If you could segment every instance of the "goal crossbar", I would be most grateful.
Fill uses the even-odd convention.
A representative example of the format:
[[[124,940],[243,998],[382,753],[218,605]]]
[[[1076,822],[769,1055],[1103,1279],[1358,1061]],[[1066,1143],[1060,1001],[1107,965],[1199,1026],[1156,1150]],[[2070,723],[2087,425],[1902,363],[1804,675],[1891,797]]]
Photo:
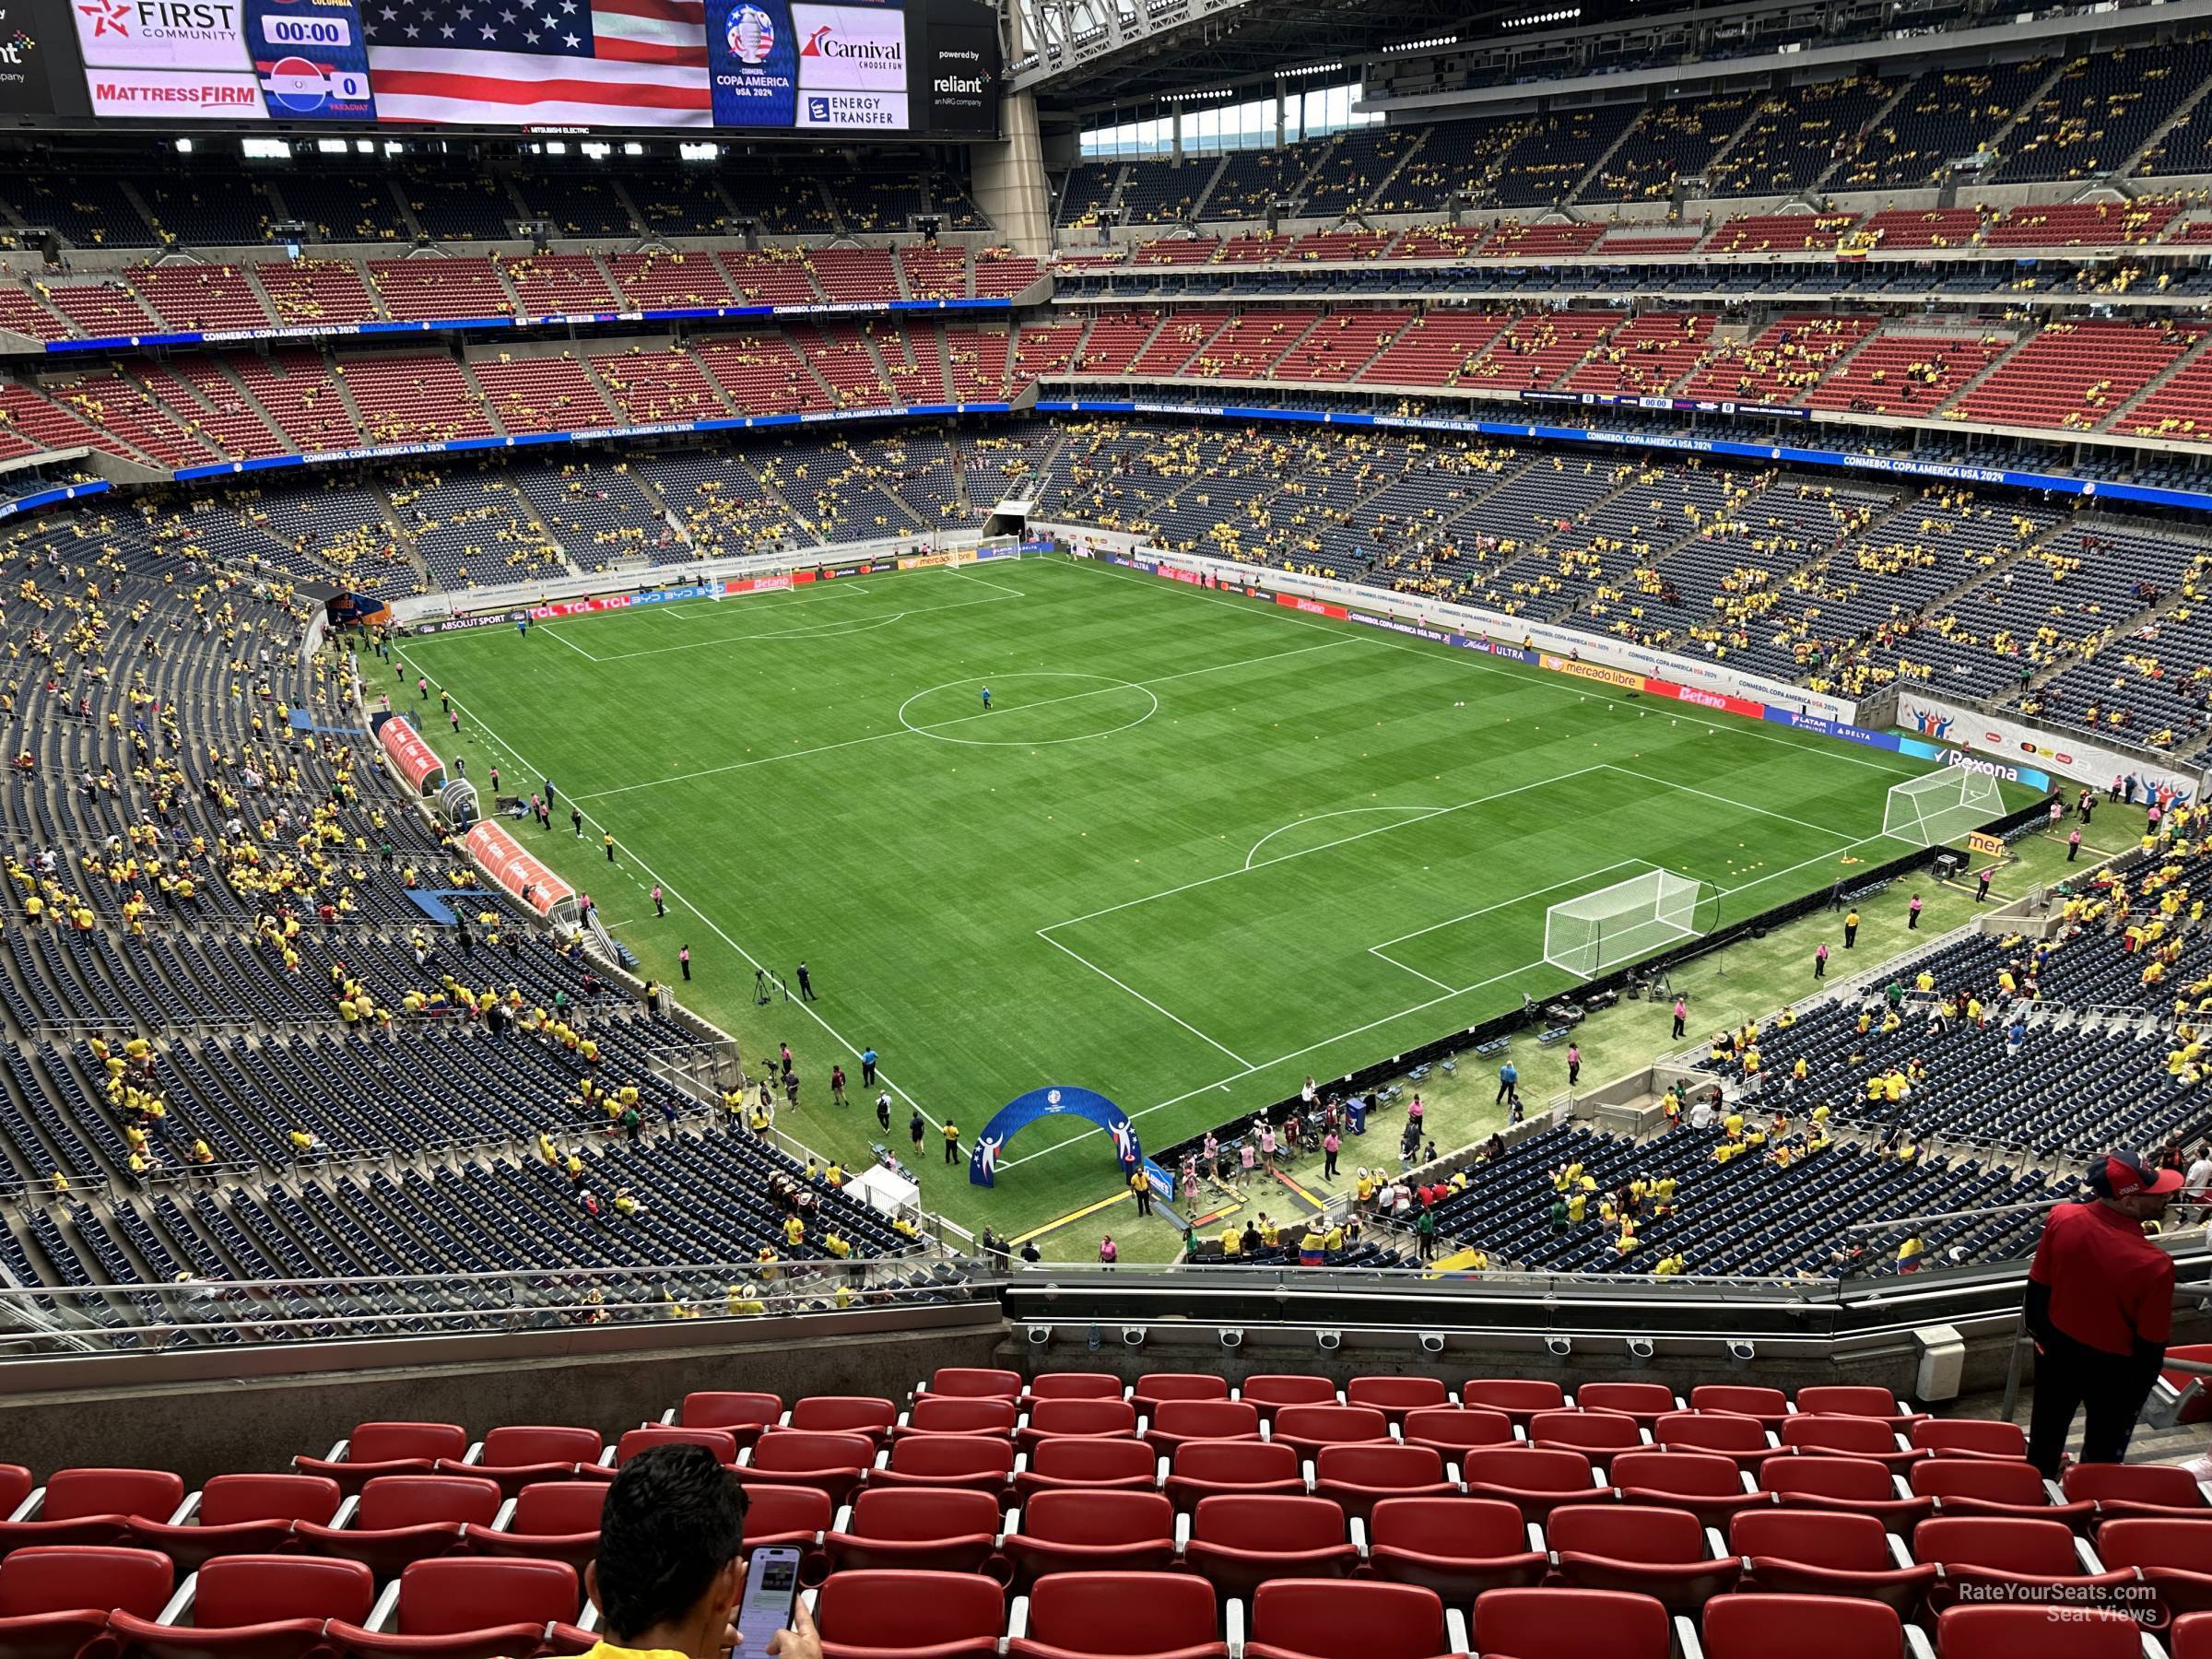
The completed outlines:
[[[2006,807],[1996,778],[1968,766],[1952,766],[1891,786],[1886,797],[1883,836],[1922,847],[1939,846],[2002,817]]]
[[[1705,883],[1663,869],[1654,869],[1550,906],[1547,911],[1544,958],[1547,963],[1583,979],[1592,979],[1677,942],[1710,931],[1715,900]]]

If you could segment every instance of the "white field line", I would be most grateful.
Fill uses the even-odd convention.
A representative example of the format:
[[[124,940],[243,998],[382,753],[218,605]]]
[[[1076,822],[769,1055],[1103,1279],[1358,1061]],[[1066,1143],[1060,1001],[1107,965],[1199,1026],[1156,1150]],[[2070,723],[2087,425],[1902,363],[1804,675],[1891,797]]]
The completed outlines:
[[[1041,930],[1038,930],[1038,936],[1112,984],[1224,1054],[1241,1066],[1250,1065],[1244,1057],[1112,974],[1052,937]]]
[[[658,875],[618,838],[617,846],[629,867],[643,875],[644,880],[631,879],[640,889],[661,886],[665,900],[670,907],[689,910],[704,926],[748,965],[764,971],[767,965],[750,952],[709,914]],[[506,752],[525,775],[547,776],[456,699],[454,704],[488,741]],[[833,1042],[856,1061],[863,1051],[829,1022],[811,1000],[802,999],[789,1005],[813,1020]],[[878,1082],[922,1114],[931,1126],[942,1128],[942,1120],[937,1119],[878,1067]],[[588,812],[583,814],[586,822],[606,833],[609,828]],[[395,647],[403,661],[406,660],[406,646]]]
[[[1845,843],[1757,879],[1720,889],[1724,897],[1746,890],[1814,865],[1818,864],[1872,841],[1887,839],[1881,831]]]
[[[792,759],[911,735],[922,735],[988,717],[978,712],[918,727],[901,725],[866,735],[753,759],[579,794],[577,800],[597,799],[730,772],[777,761]],[[1320,650],[1349,641],[1340,639],[1320,645],[1305,646],[1222,664],[1215,664],[1141,682],[1123,682],[1023,703],[1018,707],[1028,709],[1097,697],[1129,688],[1131,685],[1149,687]],[[1003,601],[974,601],[966,603],[999,603]],[[998,712],[1002,723],[1007,710]]]
[[[1630,858],[1577,875],[1520,895],[1473,910],[1430,925],[1381,942],[1371,948],[1379,951],[1387,947],[1426,935],[1560,888],[1579,884],[1632,865],[1643,865],[1653,868],[1660,867],[1644,859]]]
[[[1277,836],[1297,828],[1331,818],[1366,814],[1394,813],[1409,816],[1434,816],[1452,810],[1449,806],[1378,806],[1340,809],[1299,818],[1278,826],[1255,841],[1246,854],[1244,867],[1250,869],[1260,849]]]
[[[1208,1092],[1227,1089],[1230,1084],[1388,1024],[1534,970],[1552,966],[1539,959],[1475,983],[1448,991],[1430,999],[1258,1064],[1128,1114],[1133,1121],[1170,1108]],[[1072,1140],[1056,1143],[1014,1159],[1002,1159],[998,1167],[1003,1171],[1053,1153],[1076,1143]]]
[[[1673,780],[1646,773],[1616,764],[1606,763],[1602,769],[1634,778],[1649,784],[1691,794],[1708,801],[1729,806],[1740,810],[1823,833],[1832,833],[1833,826],[1818,824]]]
[[[1098,574],[1165,594],[1225,606],[1249,615],[1272,616],[1277,622],[1337,633],[1335,624],[1307,620],[1299,613],[1281,606],[1258,607],[1253,602],[1209,594],[1182,583],[1163,582],[1092,560],[1077,561],[1065,561],[1069,568],[1087,568]],[[1923,771],[1888,765],[1850,752],[1841,744],[1805,745],[1756,728],[1756,723],[1725,724],[1684,712],[1688,704],[1666,708],[1667,718],[1725,734],[1781,744],[1796,751],[1864,767],[1902,779],[1924,775]],[[1451,649],[1346,624],[1358,631],[1348,635],[1378,647],[1436,655],[1466,670],[1502,677],[1527,688],[1550,691],[1563,700],[1570,688],[1547,686],[1542,681],[1483,660],[1482,653]],[[1622,700],[1594,681],[1573,694],[1618,705]]]
[[[1606,768],[1592,765],[1438,808],[1409,808],[1418,815],[1230,870],[1220,872],[1049,924],[1038,932],[1048,933],[1199,888],[1363,840],[1443,815],[1565,782]]]
[[[570,641],[564,634],[558,631],[550,625],[541,624],[538,628],[539,632],[552,638],[593,662],[596,663],[603,660],[594,653]]]

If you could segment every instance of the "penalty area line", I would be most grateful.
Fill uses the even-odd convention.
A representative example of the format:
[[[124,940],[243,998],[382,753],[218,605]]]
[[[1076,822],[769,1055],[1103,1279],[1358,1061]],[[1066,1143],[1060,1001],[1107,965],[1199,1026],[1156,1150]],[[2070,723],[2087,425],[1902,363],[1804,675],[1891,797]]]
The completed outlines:
[[[1539,959],[1475,983],[1451,991],[1261,1063],[1246,1065],[1243,1069],[1128,1114],[1132,1121],[1166,1110],[1206,1093],[1226,1089],[1230,1084],[1300,1058],[1335,1043],[1346,1041],[1533,970],[1555,966]],[[1077,1136],[1010,1159],[1002,1159],[997,1167],[1002,1171],[1016,1167],[1077,1144]]]
[[[1242,1067],[1251,1065],[1240,1054],[1186,1020],[1040,929],[1036,935],[1084,967],[1222,1053]]]

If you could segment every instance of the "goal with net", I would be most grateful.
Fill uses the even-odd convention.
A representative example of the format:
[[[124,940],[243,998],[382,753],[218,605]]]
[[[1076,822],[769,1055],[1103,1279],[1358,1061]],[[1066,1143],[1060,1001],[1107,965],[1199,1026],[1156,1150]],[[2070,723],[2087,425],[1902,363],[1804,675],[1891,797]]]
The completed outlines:
[[[1923,847],[1937,846],[1959,838],[2003,816],[2006,808],[1996,779],[1980,771],[1959,765],[1891,786],[1886,799],[1883,835]]]
[[[1549,907],[1546,916],[1545,960],[1586,980],[1633,961],[1674,943],[1711,931],[1717,918],[1718,896],[1707,884],[1658,868]]]

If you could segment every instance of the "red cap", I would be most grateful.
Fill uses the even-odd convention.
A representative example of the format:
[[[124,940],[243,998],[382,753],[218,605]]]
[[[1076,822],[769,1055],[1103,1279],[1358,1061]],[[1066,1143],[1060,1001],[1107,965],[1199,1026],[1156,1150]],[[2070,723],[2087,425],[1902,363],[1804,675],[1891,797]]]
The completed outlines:
[[[2122,1198],[2140,1194],[2159,1194],[2176,1192],[2184,1184],[2183,1172],[2162,1168],[2147,1171],[2134,1153],[2113,1152],[2091,1163],[2088,1174],[2088,1185],[2102,1197]]]

